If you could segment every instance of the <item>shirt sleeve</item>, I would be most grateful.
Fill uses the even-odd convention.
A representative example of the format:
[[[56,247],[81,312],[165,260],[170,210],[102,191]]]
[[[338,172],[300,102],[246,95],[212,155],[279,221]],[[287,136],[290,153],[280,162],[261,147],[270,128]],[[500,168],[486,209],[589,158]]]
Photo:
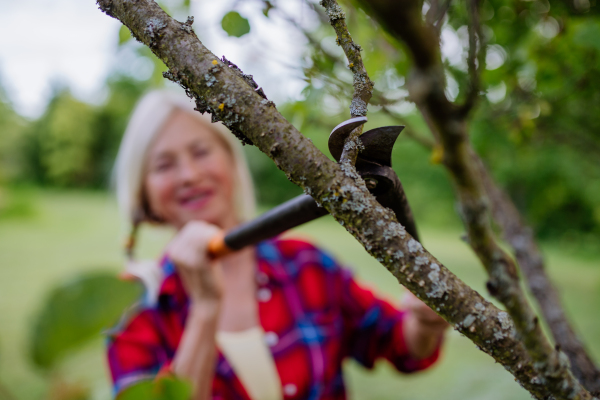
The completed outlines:
[[[403,335],[403,322],[408,312],[399,310],[386,301],[378,298],[369,290],[359,285],[352,277],[350,272],[342,269],[342,284],[341,307],[344,318],[345,330],[345,343],[347,355],[355,359],[365,367],[372,368],[377,358],[384,358],[394,365],[397,370],[407,373],[423,370],[431,365],[438,359],[441,342],[431,356],[423,359],[416,359],[409,354]]]
[[[154,379],[160,371],[168,365],[168,360],[161,336],[158,331],[153,310],[149,309],[142,311],[127,322],[124,326],[109,333],[107,355],[109,368],[112,376],[114,393],[115,396],[124,389],[140,381]]]

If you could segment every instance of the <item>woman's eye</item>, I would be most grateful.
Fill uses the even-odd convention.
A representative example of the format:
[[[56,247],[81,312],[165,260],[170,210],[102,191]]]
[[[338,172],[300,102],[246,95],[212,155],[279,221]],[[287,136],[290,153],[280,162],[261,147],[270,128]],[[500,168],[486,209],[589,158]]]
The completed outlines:
[[[163,172],[168,170],[172,167],[173,163],[169,162],[159,162],[154,165],[154,170],[157,172]]]
[[[210,149],[206,147],[200,147],[202,148],[197,148],[193,149],[192,153],[194,157],[198,158],[206,156],[210,151]]]

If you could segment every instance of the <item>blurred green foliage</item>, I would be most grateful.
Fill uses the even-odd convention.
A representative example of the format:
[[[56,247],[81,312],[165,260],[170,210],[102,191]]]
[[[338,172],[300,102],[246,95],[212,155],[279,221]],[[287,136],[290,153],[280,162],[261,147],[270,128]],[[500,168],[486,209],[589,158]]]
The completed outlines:
[[[600,114],[596,111],[600,105],[600,20],[595,14],[575,15],[561,3],[531,2],[494,1],[487,4],[491,17],[485,22],[493,36],[488,39],[495,55],[505,60],[500,67],[484,72],[488,93],[501,86],[506,92],[504,99],[495,99],[488,94],[488,101],[483,101],[473,118],[473,141],[493,172],[542,237],[562,237],[579,241],[585,235],[600,236],[600,165],[597,161],[600,154]]]
[[[23,163],[20,167],[20,180],[47,186],[101,188],[107,188],[113,161],[130,113],[138,98],[149,85],[145,82],[140,82],[125,76],[118,76],[110,79],[107,85],[109,93],[106,101],[101,106],[93,106],[74,98],[67,88],[61,88],[55,91],[44,114],[29,125],[22,135],[20,146]]]
[[[39,367],[45,370],[51,370],[66,354],[92,339],[99,337],[102,329],[106,329],[116,324],[126,308],[132,304],[141,294],[141,287],[136,283],[120,281],[114,274],[104,272],[95,272],[73,277],[59,286],[53,288],[43,303],[43,307],[33,321],[29,345],[31,360]]]
[[[0,185],[4,182],[15,180],[19,175],[19,167],[22,163],[21,157],[22,153],[20,146],[24,129],[27,125],[27,121],[15,112],[1,85],[0,86]],[[0,204],[0,211],[2,207]]]

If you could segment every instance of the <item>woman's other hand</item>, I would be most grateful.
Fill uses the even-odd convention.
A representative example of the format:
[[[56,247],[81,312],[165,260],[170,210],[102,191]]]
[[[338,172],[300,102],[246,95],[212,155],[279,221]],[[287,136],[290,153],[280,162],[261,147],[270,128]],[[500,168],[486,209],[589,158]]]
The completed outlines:
[[[403,308],[410,312],[413,317],[425,328],[435,331],[444,331],[449,325],[445,320],[435,313],[432,309],[410,292],[407,292],[402,299]]]
[[[424,303],[411,293],[407,292],[403,298],[402,303],[403,309],[407,310],[408,314],[404,323],[404,333],[405,339],[408,349],[412,356],[418,359],[422,359],[431,355],[440,342],[443,335],[449,324],[439,316]]]
[[[212,260],[208,257],[207,249],[210,239],[221,230],[214,225],[201,221],[190,221],[182,228],[168,246],[167,253],[175,265],[192,304],[211,302],[220,302],[223,292],[223,279],[220,261]]]

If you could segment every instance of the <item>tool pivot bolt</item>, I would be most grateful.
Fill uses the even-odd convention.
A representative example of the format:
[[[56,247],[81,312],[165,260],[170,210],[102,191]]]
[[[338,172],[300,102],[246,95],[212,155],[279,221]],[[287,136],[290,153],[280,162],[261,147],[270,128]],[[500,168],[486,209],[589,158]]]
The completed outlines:
[[[376,179],[372,178],[365,178],[365,182],[367,189],[371,190],[375,189],[378,183]]]

